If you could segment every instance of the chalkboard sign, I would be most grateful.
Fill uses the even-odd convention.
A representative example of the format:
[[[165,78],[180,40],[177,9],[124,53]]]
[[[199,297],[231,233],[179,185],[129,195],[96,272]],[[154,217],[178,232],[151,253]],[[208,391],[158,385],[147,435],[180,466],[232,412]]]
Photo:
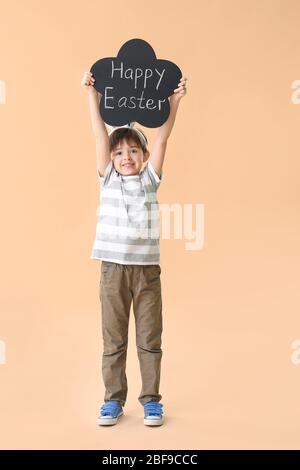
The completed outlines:
[[[102,95],[99,104],[99,108],[102,119],[110,126],[121,126],[134,121],[146,127],[153,128],[161,126],[168,118],[170,110],[168,97],[174,93],[182,76],[181,71],[177,65],[170,61],[156,58],[156,54],[149,43],[141,39],[132,39],[123,44],[118,53],[117,57],[110,57],[101,59],[94,63],[90,70],[95,78],[94,87]]]

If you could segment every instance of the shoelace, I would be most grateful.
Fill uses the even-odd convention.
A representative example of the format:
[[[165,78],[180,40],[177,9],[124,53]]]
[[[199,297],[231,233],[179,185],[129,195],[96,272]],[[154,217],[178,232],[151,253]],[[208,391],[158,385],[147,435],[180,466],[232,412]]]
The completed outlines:
[[[119,403],[113,401],[109,401],[107,402],[101,406],[101,413],[103,416],[106,415],[111,415],[117,412],[119,407]]]
[[[161,415],[163,412],[163,406],[161,403],[157,402],[148,402],[144,404],[145,411],[151,415]]]

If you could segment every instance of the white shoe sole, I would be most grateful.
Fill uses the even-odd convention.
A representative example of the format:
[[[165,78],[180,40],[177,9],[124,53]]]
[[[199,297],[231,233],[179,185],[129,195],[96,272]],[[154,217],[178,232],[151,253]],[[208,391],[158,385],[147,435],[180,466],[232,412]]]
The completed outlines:
[[[147,417],[149,418],[144,418],[144,425],[153,426],[157,426],[163,424],[163,416],[162,418],[158,417],[157,418],[153,417]]]
[[[97,418],[97,424],[100,425],[112,425],[116,424],[119,418],[123,415],[123,411],[121,411],[117,417],[106,416],[100,417]]]

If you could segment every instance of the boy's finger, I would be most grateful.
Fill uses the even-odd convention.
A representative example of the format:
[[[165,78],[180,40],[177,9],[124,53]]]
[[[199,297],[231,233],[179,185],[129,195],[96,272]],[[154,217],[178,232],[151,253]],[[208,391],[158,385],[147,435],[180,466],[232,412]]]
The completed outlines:
[[[182,86],[180,86],[180,87],[174,90],[174,92],[182,92],[186,91],[186,87]]]

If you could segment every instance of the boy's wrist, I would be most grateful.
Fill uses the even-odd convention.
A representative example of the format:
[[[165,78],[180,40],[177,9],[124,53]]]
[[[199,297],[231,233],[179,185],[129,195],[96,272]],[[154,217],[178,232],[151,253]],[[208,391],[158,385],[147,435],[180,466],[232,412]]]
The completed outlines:
[[[180,102],[180,97],[179,97],[175,94],[174,94],[169,97],[170,106],[178,106]]]
[[[92,87],[88,90],[88,94],[91,95],[96,95],[97,97],[98,93],[97,90],[93,87]]]

